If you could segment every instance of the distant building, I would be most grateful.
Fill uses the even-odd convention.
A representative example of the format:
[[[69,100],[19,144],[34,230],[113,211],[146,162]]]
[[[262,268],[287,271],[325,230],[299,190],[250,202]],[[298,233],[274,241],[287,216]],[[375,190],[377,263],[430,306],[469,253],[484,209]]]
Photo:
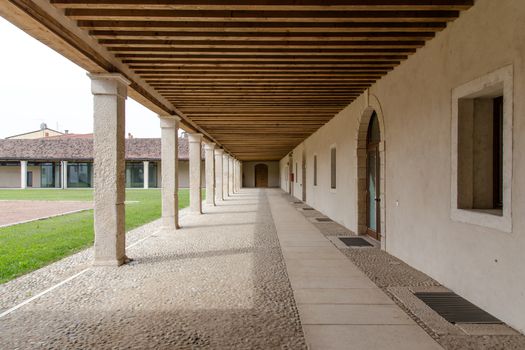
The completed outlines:
[[[88,188],[93,186],[93,141],[92,134],[62,134],[43,138],[33,139],[12,139],[0,140],[0,188]],[[159,138],[127,138],[126,143],[126,188],[153,188],[160,187],[161,155],[161,144]],[[189,187],[188,138],[180,137],[178,151],[179,165],[179,187]],[[203,164],[202,169],[202,182],[204,187],[205,180]]]
[[[6,137],[6,139],[36,139],[57,136],[63,135],[66,134],[59,131],[48,128],[46,123],[42,123],[39,130],[24,133]]]

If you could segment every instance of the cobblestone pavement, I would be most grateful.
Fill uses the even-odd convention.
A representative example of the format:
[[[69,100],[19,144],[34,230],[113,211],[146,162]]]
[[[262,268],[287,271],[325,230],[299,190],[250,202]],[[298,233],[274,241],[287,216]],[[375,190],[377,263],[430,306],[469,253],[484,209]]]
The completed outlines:
[[[412,318],[447,350],[484,350],[507,349],[518,350],[525,349],[525,336],[518,333],[506,325],[477,325],[473,324],[457,325],[449,323],[414,296],[414,292],[435,290],[440,289],[449,291],[433,279],[386,252],[375,247],[369,248],[338,248],[378,286],[382,289]],[[355,236],[355,233],[335,222],[321,223],[310,221],[326,236],[333,241],[338,236]],[[322,213],[316,210],[303,210],[307,205],[301,202],[287,194],[282,195],[300,212],[307,218],[326,217]]]
[[[205,207],[206,215],[197,216],[187,215],[180,220],[184,228],[178,231],[158,230],[158,223],[148,226],[152,235],[127,250],[128,256],[134,260],[129,264],[119,268],[93,267],[80,276],[0,319],[0,349],[7,349],[102,349],[113,348],[136,349],[306,349],[297,309],[286,272],[280,248],[264,191],[260,190],[244,190],[215,207]]]
[[[18,200],[12,201],[0,200],[0,213],[3,213],[0,217],[0,226],[6,226],[22,222],[30,221],[63,214],[76,211],[92,209],[94,204],[90,201],[38,201]]]

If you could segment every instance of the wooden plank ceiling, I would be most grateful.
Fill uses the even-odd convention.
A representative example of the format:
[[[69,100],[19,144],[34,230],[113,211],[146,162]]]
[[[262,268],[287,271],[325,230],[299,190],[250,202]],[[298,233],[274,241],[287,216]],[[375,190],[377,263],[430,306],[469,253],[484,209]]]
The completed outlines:
[[[60,9],[145,81],[241,160],[276,160],[282,157],[351,102],[372,84],[421,47],[448,23],[473,4],[472,0],[174,0],[51,0],[52,5]]]

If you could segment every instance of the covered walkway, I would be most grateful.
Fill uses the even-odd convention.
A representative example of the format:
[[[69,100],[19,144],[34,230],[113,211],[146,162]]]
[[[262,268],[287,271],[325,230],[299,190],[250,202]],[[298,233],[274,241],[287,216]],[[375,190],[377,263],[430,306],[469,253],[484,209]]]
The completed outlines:
[[[382,347],[410,349],[435,349],[440,347],[386,296],[287,201],[280,190],[252,190],[244,189],[214,206],[204,206],[207,215],[181,215],[182,230],[162,229],[159,221],[146,227],[151,232],[127,247],[127,254],[134,261],[121,267],[90,267],[84,273],[0,318],[0,348],[191,348],[266,349],[277,348],[300,349],[309,344],[312,349],[346,349],[351,342],[353,349],[366,349]],[[82,267],[85,261],[67,267],[75,272]],[[8,299],[9,283],[3,287],[2,299]],[[11,306],[2,300],[3,313]],[[32,274],[44,273],[41,269]],[[34,276],[28,280],[39,280]]]

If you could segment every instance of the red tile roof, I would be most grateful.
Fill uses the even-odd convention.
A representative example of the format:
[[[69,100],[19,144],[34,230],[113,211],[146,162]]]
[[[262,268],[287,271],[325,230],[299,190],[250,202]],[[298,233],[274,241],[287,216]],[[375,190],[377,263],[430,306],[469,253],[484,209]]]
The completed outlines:
[[[17,160],[47,161],[70,160],[93,160],[93,139],[84,137],[62,138],[49,137],[40,139],[8,139],[0,140],[0,160],[8,161]],[[126,160],[161,160],[161,143],[159,138],[133,138],[131,139],[126,139]],[[188,155],[189,147],[187,138],[179,138],[179,160],[188,160]]]

